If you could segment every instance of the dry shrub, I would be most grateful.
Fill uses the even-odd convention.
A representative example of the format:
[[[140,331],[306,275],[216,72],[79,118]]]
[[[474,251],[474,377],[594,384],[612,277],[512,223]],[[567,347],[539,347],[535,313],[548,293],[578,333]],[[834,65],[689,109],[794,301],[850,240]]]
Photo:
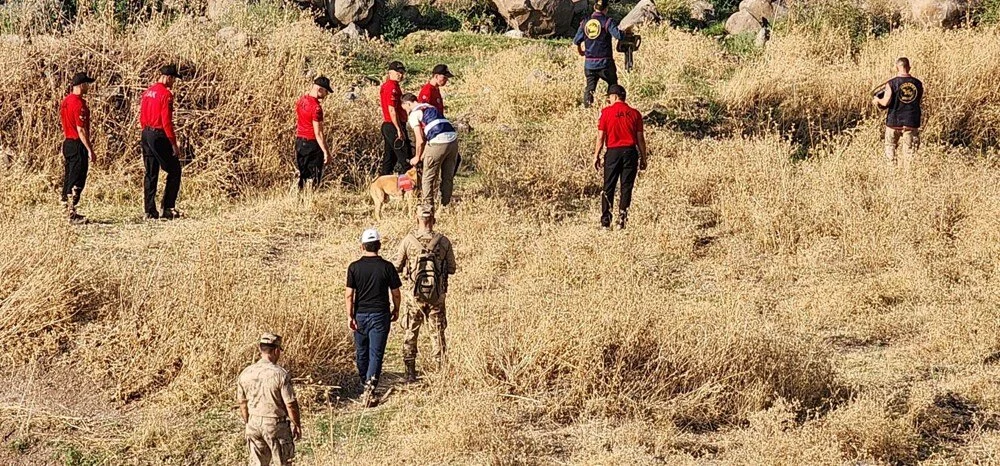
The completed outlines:
[[[203,180],[209,192],[235,193],[271,186],[290,178],[294,135],[294,100],[307,90],[313,76],[327,74],[337,88],[325,107],[332,123],[327,130],[338,161],[333,173],[350,172],[352,182],[366,179],[368,154],[376,152],[376,110],[367,98],[343,103],[341,95],[355,83],[344,71],[344,59],[324,32],[307,19],[291,20],[291,10],[256,5],[244,8],[213,23],[184,16],[168,25],[152,22],[128,27],[122,32],[101,21],[83,21],[63,35],[41,36],[22,46],[4,49],[4,68],[14,71],[3,76],[0,107],[0,140],[20,148],[14,163],[51,172],[58,171],[58,101],[64,96],[69,78],[78,70],[87,70],[98,79],[90,97],[99,167],[120,171],[130,168],[129,177],[139,174],[134,170],[139,154],[138,102],[142,91],[156,76],[156,71],[163,63],[177,62],[188,78],[179,82],[176,91],[175,115],[180,141],[191,161],[186,168]],[[236,30],[227,37],[218,32],[224,27]],[[233,33],[244,39],[233,47]],[[107,47],[110,39],[121,46]]]
[[[20,364],[33,358],[42,359],[57,353],[67,343],[65,333],[78,315],[90,308],[90,291],[81,284],[79,262],[69,253],[76,241],[75,235],[65,224],[51,229],[44,223],[31,221],[34,215],[22,214],[0,216],[0,247],[5,252],[0,258],[0,345],[4,364]]]
[[[867,40],[856,54],[851,53],[846,36],[838,31],[825,31],[818,34],[792,33],[777,36],[769,44],[760,60],[740,68],[732,78],[721,86],[719,96],[733,114],[751,128],[765,128],[773,122],[784,133],[794,133],[799,140],[812,140],[827,131],[837,131],[852,127],[866,117],[882,118],[871,105],[868,90],[892,76],[895,59],[900,56],[910,57],[914,75],[922,79],[926,86],[924,135],[927,139],[980,147],[996,145],[997,110],[994,103],[999,49],[995,29],[945,31],[904,29],[883,37]]]

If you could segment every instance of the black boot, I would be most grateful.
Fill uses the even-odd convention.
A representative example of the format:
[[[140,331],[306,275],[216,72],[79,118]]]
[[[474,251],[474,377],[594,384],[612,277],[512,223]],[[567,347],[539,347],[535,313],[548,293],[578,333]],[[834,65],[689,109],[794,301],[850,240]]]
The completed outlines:
[[[417,373],[415,367],[415,361],[409,360],[411,361],[404,361],[405,367],[406,376],[405,383],[410,384],[417,382]]]

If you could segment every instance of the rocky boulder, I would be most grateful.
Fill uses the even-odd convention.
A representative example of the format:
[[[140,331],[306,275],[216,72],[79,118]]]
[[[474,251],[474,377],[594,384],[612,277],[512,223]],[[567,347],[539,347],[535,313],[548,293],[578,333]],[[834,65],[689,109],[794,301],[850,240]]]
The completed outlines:
[[[332,15],[341,25],[347,25],[352,23],[359,24],[365,24],[371,19],[374,12],[375,0],[326,0],[328,11],[332,7]]]
[[[706,0],[693,0],[689,2],[690,16],[694,21],[706,22],[713,18],[715,15],[714,5],[710,2]]]
[[[586,13],[588,4],[586,0],[492,0],[498,11],[512,29],[520,31],[527,37],[571,36],[575,34],[578,25],[574,20]]]
[[[739,10],[729,17],[725,24],[725,29],[729,34],[756,33],[763,27],[763,20],[766,19],[772,24],[777,20],[783,19],[788,13],[788,9],[783,0],[742,0],[739,6]]]
[[[619,23],[619,28],[624,31],[630,30],[636,26],[644,24],[654,24],[659,22],[663,19],[652,0],[641,0],[633,8]]]
[[[970,10],[979,6],[980,1],[966,0],[908,0],[901,4],[901,15],[913,23],[929,27],[952,27],[959,26],[966,17]]]

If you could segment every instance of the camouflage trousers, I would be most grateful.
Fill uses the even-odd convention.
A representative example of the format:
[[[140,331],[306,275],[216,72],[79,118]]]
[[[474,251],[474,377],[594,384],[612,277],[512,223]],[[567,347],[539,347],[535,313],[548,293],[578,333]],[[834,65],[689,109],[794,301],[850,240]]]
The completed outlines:
[[[919,133],[919,129],[896,129],[886,127],[884,142],[885,156],[887,161],[901,167],[905,171],[909,171],[914,160],[920,143]],[[899,156],[897,156],[897,147],[902,146]]]
[[[272,466],[272,458],[276,464],[282,466],[291,465],[295,455],[295,450],[292,433],[289,421],[263,417],[251,416],[246,426],[246,435],[249,453],[249,466]]]
[[[445,332],[447,325],[445,299],[443,295],[438,304],[419,303],[413,297],[408,300],[405,318],[403,322],[404,330],[403,357],[404,361],[415,361],[418,353],[417,343],[420,329],[424,322],[428,322],[432,349],[432,355],[439,367],[447,362],[446,357],[446,345]]]

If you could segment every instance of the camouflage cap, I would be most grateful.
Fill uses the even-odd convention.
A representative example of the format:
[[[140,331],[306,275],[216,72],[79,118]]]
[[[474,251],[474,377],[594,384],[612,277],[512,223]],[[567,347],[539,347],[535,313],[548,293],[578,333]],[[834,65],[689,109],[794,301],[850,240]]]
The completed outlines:
[[[269,332],[261,335],[259,342],[260,344],[265,345],[274,346],[280,348],[282,347],[282,337],[278,335]]]

